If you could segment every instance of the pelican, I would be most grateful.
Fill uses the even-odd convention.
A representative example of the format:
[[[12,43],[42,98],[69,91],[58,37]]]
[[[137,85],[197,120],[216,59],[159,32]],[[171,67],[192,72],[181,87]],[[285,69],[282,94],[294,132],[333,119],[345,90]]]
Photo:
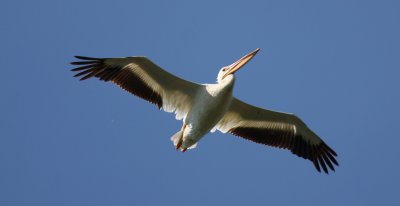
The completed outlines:
[[[253,58],[259,50],[258,48],[233,63],[220,69],[215,84],[199,84],[182,79],[164,70],[147,58],[140,56],[136,56],[121,58],[96,58],[80,56],[75,56],[79,61],[71,62],[72,65],[80,66],[71,70],[78,73],[73,77],[81,77],[80,81],[95,77],[106,82],[110,81],[127,91],[154,104],[160,109],[175,114],[177,119],[183,122],[181,129],[170,138],[176,148],[184,152],[188,149],[195,148],[199,140],[209,132],[219,131],[232,134],[254,142],[289,150],[295,155],[311,161],[319,172],[323,171],[328,174],[328,169],[335,171],[334,165],[339,165],[335,158],[337,154],[300,119],[292,114],[268,110],[253,106],[233,97],[232,93],[235,82],[235,73]]]

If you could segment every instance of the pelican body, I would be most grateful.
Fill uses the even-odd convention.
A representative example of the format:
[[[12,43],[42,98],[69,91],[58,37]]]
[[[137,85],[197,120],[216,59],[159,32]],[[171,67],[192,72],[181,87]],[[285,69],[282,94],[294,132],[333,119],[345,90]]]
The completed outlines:
[[[192,109],[184,120],[184,124],[183,129],[173,136],[171,140],[175,143],[173,144],[184,151],[188,148],[192,149],[196,146],[198,141],[206,134],[211,131],[224,115],[230,106],[232,99],[232,93],[235,79],[233,75],[229,75],[220,82],[216,84],[205,84],[203,88],[197,93]],[[181,146],[179,143],[181,132],[183,132],[182,141]]]
[[[337,154],[300,119],[296,115],[263,109],[246,103],[232,96],[235,80],[235,73],[251,60],[260,49],[256,49],[230,65],[220,69],[216,84],[199,84],[184,80],[169,73],[145,57],[107,58],[96,58],[80,56],[74,56],[82,61],[71,62],[71,64],[80,66],[71,70],[78,73],[74,77],[82,76],[80,81],[94,77],[104,81],[112,81],[123,89],[156,105],[165,111],[175,113],[177,119],[183,122],[181,129],[171,137],[175,147],[183,152],[189,149],[195,148],[200,139],[208,133],[218,130],[224,133],[229,133],[258,143],[290,150],[298,156],[312,161],[316,169],[320,172],[321,168],[328,174],[328,167],[334,172],[334,165],[339,165],[335,158]]]

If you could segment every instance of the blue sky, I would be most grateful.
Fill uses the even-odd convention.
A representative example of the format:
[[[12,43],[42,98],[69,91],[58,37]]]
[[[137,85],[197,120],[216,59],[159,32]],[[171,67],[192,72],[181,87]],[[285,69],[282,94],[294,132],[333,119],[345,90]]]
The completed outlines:
[[[396,1],[223,1],[16,1],[5,0],[0,8],[1,38],[0,57],[2,66],[0,136],[0,205],[180,205],[245,205],[399,205],[398,188],[400,181],[398,120],[400,100],[399,84],[400,54],[400,3]],[[74,55],[109,57],[144,55],[172,73],[194,82],[214,82],[219,68],[226,65],[256,48],[262,48],[257,56],[238,73],[234,95],[254,105],[275,110],[296,113],[337,152],[340,165],[335,173],[328,175],[318,173],[310,162],[297,157],[286,151],[255,144],[233,136],[216,133],[207,135],[196,149],[183,154],[174,149],[169,139],[182,125],[170,114],[158,111],[154,106],[127,93],[112,84],[93,80],[81,82],[74,78],[69,63]]]

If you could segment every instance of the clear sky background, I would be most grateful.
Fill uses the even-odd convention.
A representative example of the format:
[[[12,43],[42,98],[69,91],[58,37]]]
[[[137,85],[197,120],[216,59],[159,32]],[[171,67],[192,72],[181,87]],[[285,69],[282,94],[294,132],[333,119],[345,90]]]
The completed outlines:
[[[0,206],[22,205],[58,206],[69,205],[304,205],[399,205],[400,161],[399,138],[400,72],[400,1],[339,0],[335,1],[138,1],[18,1],[4,0],[0,8],[0,57],[1,63],[0,100]],[[154,106],[123,91],[113,84],[92,80],[81,82],[72,77],[70,62],[74,55],[101,57],[116,57],[145,55],[170,72],[186,79],[201,83],[214,83],[219,69],[256,48],[262,48],[258,55],[238,73],[234,95],[256,106],[297,114],[337,152],[340,165],[335,172],[329,175],[318,173],[310,162],[293,155],[288,151],[263,146],[229,135],[224,135],[218,132],[205,136],[196,149],[183,154],[175,150],[169,138],[182,126],[171,114],[161,112]]]

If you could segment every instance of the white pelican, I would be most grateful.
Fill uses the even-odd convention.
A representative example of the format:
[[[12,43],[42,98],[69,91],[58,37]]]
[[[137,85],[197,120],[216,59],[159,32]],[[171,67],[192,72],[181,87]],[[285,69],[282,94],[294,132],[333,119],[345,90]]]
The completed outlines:
[[[182,128],[175,134],[171,138],[176,148],[184,152],[188,149],[196,147],[198,141],[208,132],[218,130],[224,133],[230,133],[261,144],[287,149],[298,156],[312,161],[316,169],[320,172],[321,168],[328,174],[328,167],[334,172],[334,164],[338,166],[336,159],[337,154],[300,119],[292,114],[277,112],[256,107],[246,103],[232,96],[235,79],[234,73],[241,68],[256,55],[259,48],[244,56],[232,64],[221,68],[217,77],[217,84],[199,84],[184,80],[169,73],[161,68],[145,57],[136,56],[123,58],[98,58],[75,56],[79,61],[70,63],[74,65],[81,65],[71,71],[81,71],[74,76],[83,76],[80,80],[96,77],[104,81],[111,81],[123,89],[152,103],[167,112],[175,112],[177,120],[183,120]]]

